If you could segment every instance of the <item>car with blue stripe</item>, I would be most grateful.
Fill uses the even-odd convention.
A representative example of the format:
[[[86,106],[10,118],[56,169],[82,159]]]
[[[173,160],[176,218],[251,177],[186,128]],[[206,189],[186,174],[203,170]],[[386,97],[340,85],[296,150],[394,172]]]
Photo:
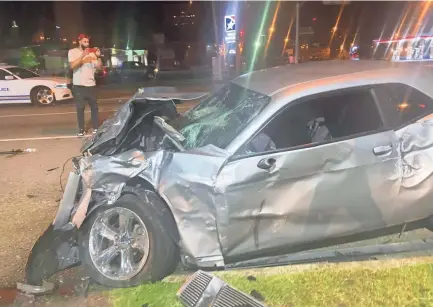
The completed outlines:
[[[34,72],[20,67],[9,65],[0,64],[0,104],[21,103],[31,103],[35,105],[42,106],[52,105],[57,101],[74,98],[70,89],[71,80],[67,78],[59,77],[47,77],[41,76]]]

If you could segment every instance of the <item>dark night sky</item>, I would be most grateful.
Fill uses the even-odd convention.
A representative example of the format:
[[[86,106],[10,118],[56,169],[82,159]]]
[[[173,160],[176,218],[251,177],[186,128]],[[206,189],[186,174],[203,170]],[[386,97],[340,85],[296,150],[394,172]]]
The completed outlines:
[[[58,2],[0,2],[0,39],[10,34],[11,20],[15,20],[20,27],[20,35],[27,43],[38,28],[53,29],[54,24],[62,24],[62,32],[70,32],[64,36],[74,36],[79,32],[88,32],[94,39],[94,43],[98,45],[111,44],[124,35],[135,36],[135,42],[150,39],[151,33],[163,31],[163,2],[82,2],[81,8],[76,14],[70,13],[66,3]],[[360,28],[362,39],[369,42],[379,36],[385,21],[390,24],[395,24],[406,2],[361,2],[355,1],[346,6],[341,21],[341,27]],[[325,5],[321,2],[308,1],[301,9],[301,26],[308,26],[313,25],[318,35],[325,38],[329,30],[335,22],[340,7],[336,5]],[[212,41],[213,36],[211,2],[195,2],[194,6],[199,4],[202,22],[200,39],[206,42]],[[285,36],[290,18],[294,12],[294,2],[283,2],[276,27],[276,35]],[[264,3],[251,1],[251,5],[256,7],[257,17],[251,17],[260,21]],[[225,6],[225,2],[215,2],[215,6]],[[313,16],[318,18],[313,24],[312,20]],[[272,19],[272,8],[268,19]],[[276,7],[273,2],[271,7]]]

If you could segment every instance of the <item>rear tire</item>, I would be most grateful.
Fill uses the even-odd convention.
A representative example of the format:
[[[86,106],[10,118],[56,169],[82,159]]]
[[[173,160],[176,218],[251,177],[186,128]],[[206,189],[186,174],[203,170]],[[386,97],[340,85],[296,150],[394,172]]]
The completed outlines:
[[[31,100],[32,104],[33,104],[37,106],[47,106],[54,105],[56,101],[54,93],[51,89],[45,86],[39,86],[32,89],[30,95]]]
[[[113,206],[101,206],[92,213],[80,229],[80,257],[87,273],[92,280],[101,285],[118,288],[134,286],[144,283],[158,281],[171,274],[176,268],[180,258],[179,251],[176,240],[177,228],[174,220],[165,204],[153,191],[135,188],[134,194],[127,193],[122,195]],[[115,236],[121,239],[114,239],[112,246],[107,238],[108,247],[100,253],[95,252],[95,236],[102,237],[101,220],[105,219],[108,224],[110,214],[117,211],[126,212],[130,216],[135,216],[137,220],[137,226],[141,222],[148,236],[148,245],[147,258],[143,261],[144,257],[134,257],[140,253],[139,248],[134,252],[129,253],[132,260],[126,263],[132,263],[129,270],[122,270],[123,259],[125,245],[134,246],[139,245],[134,243],[124,243],[122,234]],[[101,267],[100,255],[110,248],[123,250],[117,251],[118,258],[113,258],[107,266]],[[122,275],[123,271],[132,273]],[[135,258],[141,265],[136,265]],[[141,230],[140,238],[144,237]],[[122,273],[112,273],[117,270]],[[140,239],[140,243],[146,241]]]

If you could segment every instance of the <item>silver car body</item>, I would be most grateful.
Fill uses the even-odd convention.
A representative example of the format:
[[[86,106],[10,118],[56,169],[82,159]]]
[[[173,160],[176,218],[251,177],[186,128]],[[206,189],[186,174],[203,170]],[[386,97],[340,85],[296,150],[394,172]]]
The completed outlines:
[[[386,127],[381,130],[301,148],[292,148],[250,155],[236,154],[240,149],[282,110],[303,99],[319,94],[352,88],[383,84],[405,84],[433,98],[433,77],[429,68],[418,65],[397,64],[375,61],[329,61],[277,67],[244,75],[232,81],[232,83],[270,97],[270,101],[224,149],[213,145],[177,151],[161,150],[149,152],[132,149],[115,155],[103,156],[96,153],[80,160],[80,175],[91,178],[91,191],[106,195],[105,200],[93,206],[88,215],[97,206],[114,204],[131,178],[145,182],[165,201],[176,222],[184,260],[199,267],[220,267],[239,261],[300,251],[334,244],[352,236],[405,225],[426,219],[433,215],[433,122],[428,119],[415,122],[395,130]],[[257,166],[265,159],[274,159],[275,163],[270,169],[262,169]],[[122,112],[127,112],[126,107],[112,121],[113,125],[122,126]],[[146,99],[152,96],[138,93],[133,99]],[[386,114],[379,108],[380,117],[386,122]],[[102,134],[101,139],[108,139],[108,134]]]
[[[325,240],[334,239],[420,220],[433,214],[432,178],[433,166],[432,156],[433,132],[430,121],[415,123],[396,131],[388,129],[374,133],[303,149],[287,150],[251,156],[237,157],[236,152],[272,118],[281,110],[301,98],[330,91],[376,84],[396,83],[407,84],[433,98],[433,78],[428,68],[408,65],[393,65],[381,62],[341,62],[337,61],[272,68],[238,77],[233,83],[271,97],[271,101],[225,149],[209,146],[178,152],[161,151],[145,155],[149,166],[138,175],[150,183],[169,206],[176,220],[182,244],[186,255],[201,267],[222,266],[228,262],[306,249],[308,245]],[[275,167],[270,170],[264,170],[257,167],[258,161],[271,157],[276,159]],[[392,150],[383,156],[374,155],[372,149],[392,145]]]

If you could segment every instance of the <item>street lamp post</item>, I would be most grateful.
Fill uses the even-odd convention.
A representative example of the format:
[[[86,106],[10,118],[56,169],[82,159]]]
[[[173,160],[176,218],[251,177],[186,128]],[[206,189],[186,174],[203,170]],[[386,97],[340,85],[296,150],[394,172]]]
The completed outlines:
[[[297,1],[296,4],[296,25],[295,44],[295,64],[298,64],[299,60],[299,18],[300,8],[303,4],[304,2]]]

